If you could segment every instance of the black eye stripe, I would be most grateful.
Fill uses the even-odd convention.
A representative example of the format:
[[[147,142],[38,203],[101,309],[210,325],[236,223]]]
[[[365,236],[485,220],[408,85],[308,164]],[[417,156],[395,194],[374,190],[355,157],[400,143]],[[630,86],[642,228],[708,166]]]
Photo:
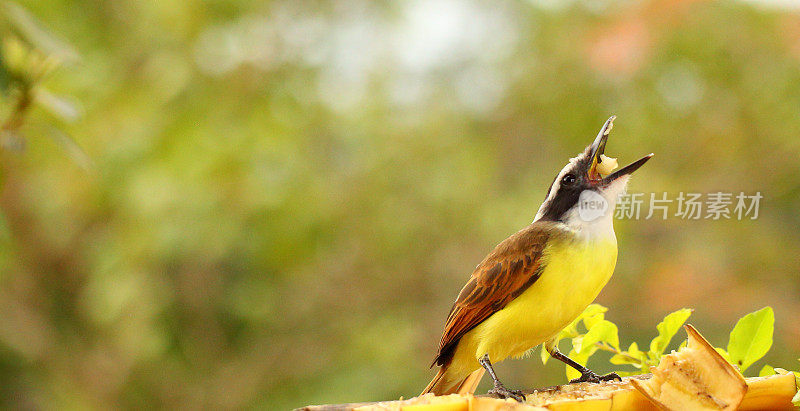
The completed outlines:
[[[575,183],[576,179],[576,178],[574,174],[567,174],[562,178],[561,183],[563,185],[571,185]]]

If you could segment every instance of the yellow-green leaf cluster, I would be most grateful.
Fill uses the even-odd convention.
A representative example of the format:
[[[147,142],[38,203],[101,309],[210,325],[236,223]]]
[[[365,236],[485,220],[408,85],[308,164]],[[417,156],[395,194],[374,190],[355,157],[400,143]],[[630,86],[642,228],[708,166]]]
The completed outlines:
[[[656,326],[658,333],[650,342],[648,351],[642,351],[636,342],[630,343],[627,349],[622,349],[620,345],[617,326],[612,322],[605,319],[606,308],[597,304],[592,304],[559,334],[556,344],[563,339],[571,340],[571,348],[568,355],[579,364],[586,365],[590,357],[598,351],[603,350],[613,354],[609,361],[616,365],[630,365],[637,370],[617,372],[621,375],[633,375],[647,372],[650,366],[657,365],[667,350],[674,336],[686,322],[692,313],[691,309],[683,308],[669,314]],[[731,332],[727,349],[714,347],[725,359],[739,367],[742,372],[764,356],[772,345],[774,322],[774,313],[770,306],[741,317]],[[772,366],[766,365],[759,372],[760,376],[773,375],[775,372]],[[566,369],[567,377],[571,379],[579,376],[578,372],[567,365]],[[541,358],[544,363],[549,356],[543,348]],[[686,344],[685,340],[679,344],[678,350]]]

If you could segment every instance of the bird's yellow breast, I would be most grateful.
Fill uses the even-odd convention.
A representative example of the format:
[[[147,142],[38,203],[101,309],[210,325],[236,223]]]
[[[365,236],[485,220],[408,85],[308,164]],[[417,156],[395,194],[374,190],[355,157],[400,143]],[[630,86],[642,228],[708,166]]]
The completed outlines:
[[[542,263],[544,267],[540,278],[519,296],[463,336],[456,350],[452,366],[463,368],[460,373],[468,373],[479,367],[477,359],[488,353],[491,362],[497,362],[509,357],[520,356],[530,349],[554,336],[579,315],[594,300],[613,274],[617,255],[616,239],[612,236],[606,238],[588,240],[576,238],[554,240],[545,250]]]

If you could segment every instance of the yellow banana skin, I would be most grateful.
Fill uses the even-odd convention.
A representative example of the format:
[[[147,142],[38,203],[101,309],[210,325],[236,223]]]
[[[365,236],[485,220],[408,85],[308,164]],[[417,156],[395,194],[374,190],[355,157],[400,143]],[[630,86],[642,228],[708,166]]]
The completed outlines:
[[[410,399],[366,404],[350,404],[315,406],[302,408],[309,411],[340,411],[347,410],[370,411],[376,410],[433,411],[503,411],[507,410],[524,411],[591,411],[595,410],[610,411],[653,411],[661,409],[632,386],[631,379],[647,380],[653,376],[648,374],[634,377],[626,377],[622,381],[606,382],[598,384],[587,383],[567,385],[529,394],[526,403],[522,404],[512,400],[502,400],[485,396],[460,395],[456,394],[438,397],[428,394]],[[772,376],[746,378],[747,392],[738,408],[739,411],[778,410],[794,410],[791,400],[797,390],[794,374],[787,372],[783,372]]]

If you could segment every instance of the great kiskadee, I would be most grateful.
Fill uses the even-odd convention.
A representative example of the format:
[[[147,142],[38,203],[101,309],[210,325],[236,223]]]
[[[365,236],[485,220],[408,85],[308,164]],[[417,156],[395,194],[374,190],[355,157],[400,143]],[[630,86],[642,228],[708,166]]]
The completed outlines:
[[[613,227],[614,208],[618,195],[624,191],[631,174],[651,158],[650,154],[613,173],[603,160],[612,161],[603,154],[615,117],[611,116],[604,124],[593,143],[564,167],[553,181],[532,223],[500,243],[474,270],[469,280],[460,292],[449,314],[433,365],[440,366],[439,371],[423,392],[439,395],[474,391],[484,372],[488,371],[495,385],[489,394],[524,401],[524,396],[520,391],[507,389],[496,376],[491,365],[510,357],[518,357],[542,343],[550,355],[579,371],[582,377],[571,382],[596,382],[620,378],[614,373],[601,376],[572,360],[557,349],[554,338],[590,304],[609,280],[615,268],[617,253],[617,243]]]

